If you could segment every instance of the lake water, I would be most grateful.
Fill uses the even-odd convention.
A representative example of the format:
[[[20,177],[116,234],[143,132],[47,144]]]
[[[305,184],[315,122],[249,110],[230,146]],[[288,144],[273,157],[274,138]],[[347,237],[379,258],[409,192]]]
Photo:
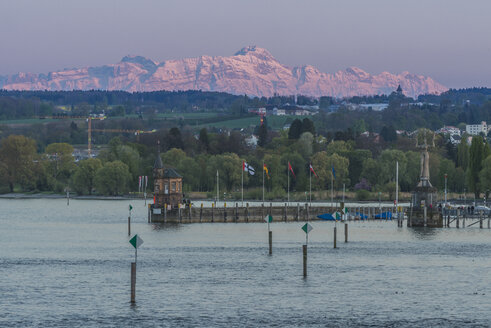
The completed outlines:
[[[302,278],[302,246],[306,236],[300,228],[303,222],[273,223],[273,256],[267,255],[267,224],[224,223],[160,226],[147,223],[145,206],[142,201],[117,201],[71,200],[69,207],[64,199],[34,199],[22,200],[0,199],[0,327],[133,327],[252,327],[263,326],[286,327],[375,327],[491,327],[491,230],[474,227],[462,229],[421,229],[397,228],[397,222],[349,222],[350,242],[345,245],[342,225],[338,225],[338,250],[332,247],[333,222],[312,222],[314,229],[309,236],[308,278]],[[130,304],[130,264],[134,259],[134,250],[128,242],[127,229],[128,205],[133,204],[132,234],[138,233],[145,242],[138,252],[136,306]]]

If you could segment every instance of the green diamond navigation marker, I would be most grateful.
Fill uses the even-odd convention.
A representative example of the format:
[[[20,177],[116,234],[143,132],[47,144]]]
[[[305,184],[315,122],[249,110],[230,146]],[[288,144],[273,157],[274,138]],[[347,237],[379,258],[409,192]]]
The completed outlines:
[[[143,244],[143,240],[136,234],[133,238],[130,239],[130,244],[136,249],[138,248]]]
[[[308,223],[305,224],[305,225],[300,228],[307,234],[314,228]]]
[[[131,204],[129,206],[129,210],[130,212],[133,208]]]
[[[266,223],[270,223],[274,220],[273,219],[271,215],[267,215],[264,219],[264,220]]]
[[[345,206],[342,210],[342,214],[347,214],[348,212],[348,210]]]

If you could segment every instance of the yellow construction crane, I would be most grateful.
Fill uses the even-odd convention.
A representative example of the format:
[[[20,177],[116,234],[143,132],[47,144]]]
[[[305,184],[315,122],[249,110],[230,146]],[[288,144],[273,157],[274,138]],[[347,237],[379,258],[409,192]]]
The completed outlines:
[[[40,119],[85,119],[88,123],[88,156],[90,159],[91,155],[91,141],[92,143],[91,134],[92,130],[91,123],[92,120],[102,120],[106,119],[106,116],[79,116],[59,115],[54,115],[52,116],[48,116],[40,117]]]

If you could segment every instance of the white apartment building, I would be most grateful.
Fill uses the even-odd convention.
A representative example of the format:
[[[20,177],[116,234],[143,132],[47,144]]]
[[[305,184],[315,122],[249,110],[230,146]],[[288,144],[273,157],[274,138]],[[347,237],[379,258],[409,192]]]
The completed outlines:
[[[467,125],[466,128],[466,133],[470,135],[479,135],[481,132],[487,135],[488,131],[487,123],[484,121],[480,123],[482,124]]]

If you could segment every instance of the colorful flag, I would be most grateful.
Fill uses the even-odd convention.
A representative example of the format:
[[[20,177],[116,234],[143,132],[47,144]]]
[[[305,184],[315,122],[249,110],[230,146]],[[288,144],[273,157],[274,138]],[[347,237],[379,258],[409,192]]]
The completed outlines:
[[[291,171],[294,178],[296,179],[296,177],[292,167],[289,161],[288,163],[288,167],[290,171]]]
[[[265,172],[268,179],[271,178],[269,176],[269,172],[267,167],[266,164],[263,164],[263,169]]]
[[[312,166],[312,164],[310,164],[309,167],[310,171],[314,174],[315,177],[318,177],[314,170]]]
[[[254,175],[255,173],[255,169],[247,163],[244,160],[243,163],[243,171],[248,172],[250,175]]]
[[[332,166],[332,173],[334,180],[336,178],[334,166]]]

